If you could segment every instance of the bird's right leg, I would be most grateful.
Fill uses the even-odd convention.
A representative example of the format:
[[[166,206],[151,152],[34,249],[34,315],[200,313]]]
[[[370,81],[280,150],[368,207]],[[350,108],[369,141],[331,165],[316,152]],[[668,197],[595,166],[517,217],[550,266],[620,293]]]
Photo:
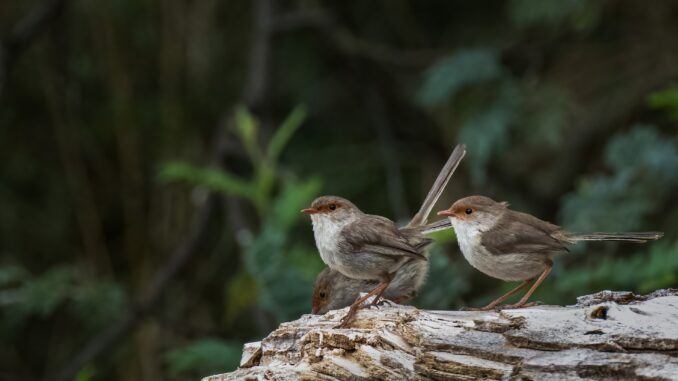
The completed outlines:
[[[520,299],[518,303],[510,305],[501,306],[501,308],[508,309],[527,307],[533,303],[526,303],[529,298],[543,281],[549,274],[552,269],[552,264],[548,263],[546,269],[542,273],[537,279],[528,292]]]
[[[375,306],[380,304],[380,299],[390,284],[393,279],[395,275],[395,272],[386,275],[385,280],[381,283],[387,285],[377,293],[371,304],[371,306]]]
[[[464,310],[471,311],[488,311],[494,309],[498,305],[502,303],[509,298],[528,286],[532,279],[524,281],[519,285],[505,294],[493,301],[484,307],[478,308],[464,308]]]

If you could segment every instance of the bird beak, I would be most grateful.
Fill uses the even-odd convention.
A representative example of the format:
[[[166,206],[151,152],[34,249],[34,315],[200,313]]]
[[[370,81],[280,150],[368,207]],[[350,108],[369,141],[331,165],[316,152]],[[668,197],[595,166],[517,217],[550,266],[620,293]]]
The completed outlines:
[[[455,213],[450,210],[443,210],[436,213],[438,214],[436,215],[440,216],[455,217]]]
[[[300,211],[301,213],[310,214],[315,214],[319,213],[317,209],[313,208],[305,208]]]

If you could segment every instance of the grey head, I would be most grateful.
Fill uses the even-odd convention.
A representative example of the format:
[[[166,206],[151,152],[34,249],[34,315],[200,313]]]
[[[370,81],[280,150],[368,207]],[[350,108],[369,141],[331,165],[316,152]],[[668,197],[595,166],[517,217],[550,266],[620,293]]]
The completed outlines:
[[[484,196],[474,195],[457,200],[449,209],[438,212],[438,215],[449,217],[453,223],[461,223],[474,226],[479,228],[482,227],[491,226],[508,211],[508,202],[497,202],[488,197]]]
[[[364,214],[360,209],[347,199],[336,196],[327,195],[319,197],[314,200],[309,208],[302,209],[301,212],[310,215],[313,221],[324,219],[334,222],[340,223],[350,221]]]

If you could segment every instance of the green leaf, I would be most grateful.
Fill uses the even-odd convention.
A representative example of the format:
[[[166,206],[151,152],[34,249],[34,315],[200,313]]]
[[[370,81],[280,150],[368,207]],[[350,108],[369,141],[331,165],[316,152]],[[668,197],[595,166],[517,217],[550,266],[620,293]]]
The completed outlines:
[[[230,325],[237,317],[241,312],[255,304],[256,304],[258,292],[258,285],[255,278],[245,271],[240,271],[227,282],[225,295],[226,296],[225,305],[226,310],[224,314],[224,321],[226,325]]]
[[[302,124],[306,117],[307,113],[306,109],[302,104],[294,109],[276,131],[269,143],[267,151],[267,157],[270,163],[274,164],[278,161],[279,156],[289,141],[296,131]]]
[[[166,356],[169,368],[169,373],[174,376],[190,372],[191,374],[202,375],[220,372],[222,373],[230,371],[236,368],[239,363],[242,347],[242,343],[217,339],[201,339],[193,342],[185,347],[169,352]]]
[[[269,215],[269,222],[279,226],[283,229],[288,229],[298,222],[301,215],[299,212],[300,209],[307,207],[320,190],[321,186],[321,182],[319,178],[312,178],[305,181],[299,182],[288,178],[283,184],[283,189],[276,199],[272,209],[273,213]]]
[[[664,110],[669,113],[669,114],[674,121],[678,121],[678,86],[675,85],[670,87],[663,90],[652,93],[648,98],[648,105],[652,108],[657,109]]]
[[[16,265],[9,265],[0,267],[0,287],[4,287],[12,284],[24,281],[28,276],[28,272],[23,267]]]
[[[470,85],[474,85],[500,78],[503,74],[499,59],[499,55],[496,50],[487,48],[479,48],[475,49],[464,49],[446,58],[442,59],[431,67],[425,75],[424,82],[417,95],[419,103],[425,106],[435,106],[452,98],[463,88]]]
[[[264,216],[268,207],[272,191],[275,184],[275,170],[268,162],[264,162],[257,168],[256,179],[256,187],[255,185],[256,192],[253,196],[253,200],[260,216]]]
[[[254,199],[256,192],[255,187],[250,183],[235,176],[227,172],[214,169],[200,168],[184,162],[177,161],[165,164],[158,174],[158,178],[162,181],[184,181],[194,185],[203,187],[213,191],[220,192],[225,194],[237,196],[249,199]]]
[[[19,310],[26,315],[35,315],[45,317],[51,314],[54,310],[71,297],[74,287],[75,269],[69,266],[58,266],[50,269],[39,276],[27,281],[21,291],[23,297],[19,306]]]
[[[83,367],[77,374],[74,379],[74,381],[90,381],[94,379],[96,375],[96,368],[92,366],[88,365],[88,366]]]
[[[128,299],[124,289],[121,285],[111,280],[99,279],[94,279],[78,285],[72,292],[71,298],[70,309],[82,321],[85,328],[97,329],[109,323],[119,317],[127,309]]]
[[[246,151],[252,162],[256,165],[261,162],[261,153],[257,142],[259,126],[257,121],[245,106],[237,106],[235,114],[235,125],[237,134],[240,138]]]
[[[561,209],[559,213],[562,224],[571,230],[586,231],[605,230],[624,231],[641,229],[646,218],[659,211],[671,195],[678,182],[678,141],[674,138],[663,136],[655,126],[637,125],[631,130],[615,135],[605,147],[604,157],[606,164],[615,171],[609,175],[598,174],[582,179],[578,185],[576,192],[567,195],[563,200]]]
[[[542,0],[511,0],[508,5],[509,18],[514,25],[519,28],[526,28],[539,25],[540,26],[544,25],[557,26],[567,22],[576,29],[581,30],[588,30],[598,23],[600,8],[594,1],[578,0],[544,1]]]
[[[510,142],[510,132],[512,124],[516,117],[519,104],[522,100],[520,91],[511,80],[502,81],[494,98],[487,106],[483,107],[467,116],[464,121],[459,136],[460,140],[467,145],[469,158],[468,162],[471,169],[471,179],[474,184],[483,184],[486,180],[486,167],[493,155],[507,147]]]

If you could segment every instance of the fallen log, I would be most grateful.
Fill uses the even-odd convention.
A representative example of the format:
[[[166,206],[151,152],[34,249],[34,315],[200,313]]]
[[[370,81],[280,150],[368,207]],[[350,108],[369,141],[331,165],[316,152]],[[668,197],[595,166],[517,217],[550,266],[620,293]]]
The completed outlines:
[[[305,315],[295,321],[284,323],[260,342],[249,343],[244,346],[240,367],[233,372],[207,377],[202,381],[249,380],[464,380],[487,379],[537,380],[542,379],[575,380],[589,379],[630,380],[678,380],[678,289],[666,289],[647,295],[607,291],[580,297],[576,305],[566,307],[543,305],[522,309],[484,312],[464,311],[436,311],[420,310],[409,306],[393,305],[361,310],[350,329],[334,329],[347,309],[328,312],[325,316]]]

